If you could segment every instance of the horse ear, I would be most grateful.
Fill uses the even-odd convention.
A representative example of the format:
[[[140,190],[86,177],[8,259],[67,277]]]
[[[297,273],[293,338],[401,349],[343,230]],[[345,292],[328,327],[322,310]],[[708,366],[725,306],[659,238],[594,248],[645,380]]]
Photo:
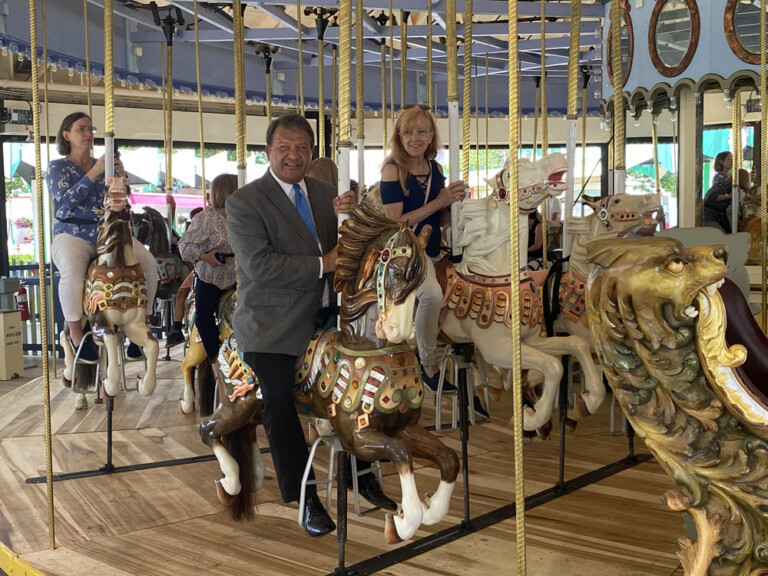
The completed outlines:
[[[425,250],[429,239],[431,235],[432,231],[431,225],[424,225],[424,226],[418,236],[418,240],[419,244],[423,250]]]
[[[361,267],[362,273],[359,278],[358,284],[355,290],[360,291],[372,275],[380,253],[375,250],[370,250],[366,256],[364,261]]]

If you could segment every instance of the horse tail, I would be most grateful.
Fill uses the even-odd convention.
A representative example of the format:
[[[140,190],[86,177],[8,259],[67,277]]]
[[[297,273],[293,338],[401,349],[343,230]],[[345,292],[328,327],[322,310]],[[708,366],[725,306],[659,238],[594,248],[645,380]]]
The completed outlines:
[[[210,363],[207,359],[198,366],[199,396],[199,410],[200,416],[205,417],[213,414],[214,408],[216,384],[215,376]]]
[[[559,290],[563,272],[563,266],[569,260],[570,256],[565,256],[567,257],[555,260],[549,270],[544,284],[543,295],[544,320],[547,336],[551,338],[554,334],[554,324],[560,313]]]
[[[254,516],[254,501],[253,494],[255,490],[253,451],[253,446],[255,435],[255,426],[248,424],[222,437],[221,441],[227,451],[235,460],[239,467],[239,478],[241,486],[241,490],[228,507],[228,512],[233,520],[251,520]]]
[[[96,375],[97,365],[83,362],[78,362],[75,368],[75,375],[74,373],[73,381],[77,383],[93,383],[96,379]],[[95,388],[94,390],[89,390],[89,392],[95,392]],[[81,390],[76,390],[76,392],[81,392]]]

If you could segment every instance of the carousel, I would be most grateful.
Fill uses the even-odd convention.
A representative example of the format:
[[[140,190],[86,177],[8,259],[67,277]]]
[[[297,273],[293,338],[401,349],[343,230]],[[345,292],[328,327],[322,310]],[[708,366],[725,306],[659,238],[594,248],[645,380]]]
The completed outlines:
[[[0,0],[0,91],[5,103],[28,100],[35,153],[35,231],[38,283],[57,285],[49,248],[54,226],[41,153],[56,134],[55,122],[78,107],[104,129],[87,128],[105,145],[95,255],[85,272],[81,328],[95,344],[95,361],[70,339],[72,322],[58,334],[56,289],[39,291],[34,307],[41,342],[42,375],[1,397],[0,573],[36,575],[335,574],[461,574],[757,576],[768,573],[768,429],[766,286],[768,110],[759,105],[768,84],[767,12],[755,0],[635,0],[548,2],[445,1],[416,6],[398,0],[263,2],[68,0],[11,5]],[[357,190],[356,206],[339,214],[334,284],[339,316],[312,335],[296,365],[295,400],[309,455],[298,502],[283,503],[262,413],[266,401],[234,326],[249,301],[240,283],[214,303],[220,348],[214,363],[200,338],[193,302],[186,308],[184,347],[170,346],[172,302],[182,285],[182,257],[173,250],[169,220],[155,209],[132,210],[131,186],[114,142],[163,142],[165,182],[172,184],[174,149],[186,145],[200,160],[204,204],[208,148],[230,145],[239,188],[254,180],[252,152],[263,152],[268,125],[289,113],[304,117],[316,136],[314,155],[336,162],[338,195]],[[461,180],[465,191],[444,206],[441,258],[428,255],[431,227],[392,218],[378,171],[396,137],[396,119],[415,106],[437,126],[446,189]],[[433,269],[441,290],[439,379],[430,387],[417,350],[419,292]],[[709,175],[713,131],[725,132],[733,166],[723,174],[722,221],[712,226]],[[304,512],[311,485],[334,518],[332,534],[314,539]],[[628,161],[628,150],[642,142],[653,156],[646,162]],[[144,247],[153,255],[158,271],[141,268]],[[319,238],[313,226],[301,232],[314,250]],[[138,362],[129,361],[128,341],[140,347]],[[600,150],[595,166],[588,166],[589,147]],[[154,309],[165,315],[164,325],[149,320]],[[539,261],[529,256],[540,241]]]

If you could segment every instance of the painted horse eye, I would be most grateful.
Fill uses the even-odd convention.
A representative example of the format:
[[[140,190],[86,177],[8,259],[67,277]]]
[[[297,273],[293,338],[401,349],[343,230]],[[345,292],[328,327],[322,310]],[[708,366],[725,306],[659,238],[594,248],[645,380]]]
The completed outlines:
[[[667,270],[674,274],[678,274],[682,273],[685,267],[685,263],[679,258],[674,258],[667,263]]]

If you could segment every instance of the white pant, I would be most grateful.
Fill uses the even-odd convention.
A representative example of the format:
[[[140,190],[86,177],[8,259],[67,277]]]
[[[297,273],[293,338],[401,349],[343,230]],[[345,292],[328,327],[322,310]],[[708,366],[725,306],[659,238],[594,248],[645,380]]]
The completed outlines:
[[[440,358],[437,348],[437,339],[439,332],[439,317],[443,296],[435,271],[434,265],[431,259],[427,256],[427,274],[425,280],[416,290],[416,298],[418,302],[415,317],[415,330],[420,359],[423,366],[434,366],[438,365]]]
[[[83,315],[83,293],[86,275],[89,263],[96,255],[96,247],[85,240],[69,234],[62,233],[55,236],[51,245],[51,257],[61,276],[58,290],[61,307],[66,321],[79,321]],[[134,253],[142,267],[146,280],[148,300],[147,305],[147,314],[152,316],[159,275],[154,257],[143,245],[133,238]]]

